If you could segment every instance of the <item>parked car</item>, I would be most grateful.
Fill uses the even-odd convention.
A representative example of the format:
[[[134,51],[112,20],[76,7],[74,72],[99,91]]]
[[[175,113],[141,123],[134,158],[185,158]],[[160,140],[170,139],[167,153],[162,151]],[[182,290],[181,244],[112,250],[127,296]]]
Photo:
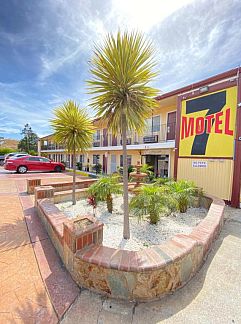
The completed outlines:
[[[0,165],[1,167],[4,163],[5,157],[4,155],[0,155]]]
[[[13,157],[7,160],[4,166],[5,169],[11,171],[15,171],[22,174],[27,172],[28,171],[43,171],[47,172],[51,171],[60,172],[65,170],[65,165],[59,162],[54,162],[50,160],[47,158],[39,156],[25,156],[23,157]]]
[[[5,155],[4,163],[6,163],[7,160],[13,157],[16,157],[29,156],[29,154],[25,152],[11,152],[13,153],[9,153]]]

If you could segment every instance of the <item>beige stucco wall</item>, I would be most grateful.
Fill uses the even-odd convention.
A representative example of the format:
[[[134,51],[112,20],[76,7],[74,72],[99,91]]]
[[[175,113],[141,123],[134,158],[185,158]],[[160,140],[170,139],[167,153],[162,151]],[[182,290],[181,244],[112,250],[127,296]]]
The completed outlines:
[[[213,195],[226,200],[230,200],[231,198],[232,181],[233,173],[233,160],[221,159],[203,159],[179,158],[178,161],[178,171],[177,176],[178,180],[181,179],[185,179],[194,181],[198,186],[203,188],[206,193]],[[192,168],[192,161],[203,161],[207,162],[207,168]]]

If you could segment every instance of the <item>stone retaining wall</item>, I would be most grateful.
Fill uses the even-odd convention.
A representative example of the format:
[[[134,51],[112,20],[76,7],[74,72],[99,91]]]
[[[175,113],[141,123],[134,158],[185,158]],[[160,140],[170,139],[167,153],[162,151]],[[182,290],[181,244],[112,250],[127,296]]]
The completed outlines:
[[[153,246],[137,252],[110,248],[102,246],[103,224],[91,218],[81,216],[80,220],[89,219],[84,230],[77,229],[73,221],[66,218],[56,207],[53,203],[53,199],[49,193],[51,188],[48,188],[46,194],[47,198],[41,193],[43,199],[35,199],[38,213],[46,227],[51,239],[63,261],[74,279],[79,285],[115,298],[131,300],[146,301],[156,299],[183,286],[192,278],[203,263],[214,241],[222,228],[223,222],[224,201],[209,196],[201,198],[201,205],[209,209],[207,216],[200,223],[189,235],[179,234],[162,244]]]

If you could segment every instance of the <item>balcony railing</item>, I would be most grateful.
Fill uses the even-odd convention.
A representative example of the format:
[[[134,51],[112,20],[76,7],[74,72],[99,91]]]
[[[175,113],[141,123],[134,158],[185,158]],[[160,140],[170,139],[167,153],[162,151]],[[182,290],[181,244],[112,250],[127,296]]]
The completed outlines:
[[[136,145],[143,144],[160,143],[165,142],[169,140],[175,140],[175,135],[176,123],[170,123],[168,124],[164,124],[160,125],[159,131],[151,130],[146,130],[143,135],[140,136],[136,133],[127,133],[127,140],[126,145]],[[111,134],[105,134],[107,135],[102,135],[93,138],[93,148],[103,147],[107,147],[122,146],[122,140],[120,135],[116,137]],[[63,145],[50,144],[46,145],[42,145],[40,150],[57,150],[64,149]]]
[[[47,145],[41,145],[41,150],[59,150],[64,149],[64,145],[53,144],[49,144]]]
[[[175,133],[176,123],[169,123],[168,125],[166,124],[160,125],[160,131],[146,130],[142,136],[138,136],[138,134],[134,133],[128,133],[127,136],[127,140],[126,144],[129,145],[147,144],[154,143],[159,143],[164,142],[170,140],[175,140]],[[111,135],[113,134],[109,134],[105,135],[101,135],[97,138],[94,138],[93,143],[93,147],[97,147],[118,146],[122,146],[122,141],[121,136],[115,137]]]

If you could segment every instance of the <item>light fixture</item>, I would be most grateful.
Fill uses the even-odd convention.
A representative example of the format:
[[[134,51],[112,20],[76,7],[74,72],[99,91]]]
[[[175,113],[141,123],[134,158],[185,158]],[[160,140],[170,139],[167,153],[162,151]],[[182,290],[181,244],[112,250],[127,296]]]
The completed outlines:
[[[208,92],[209,88],[209,86],[203,86],[205,87],[201,87],[199,90],[200,93],[203,93]]]

